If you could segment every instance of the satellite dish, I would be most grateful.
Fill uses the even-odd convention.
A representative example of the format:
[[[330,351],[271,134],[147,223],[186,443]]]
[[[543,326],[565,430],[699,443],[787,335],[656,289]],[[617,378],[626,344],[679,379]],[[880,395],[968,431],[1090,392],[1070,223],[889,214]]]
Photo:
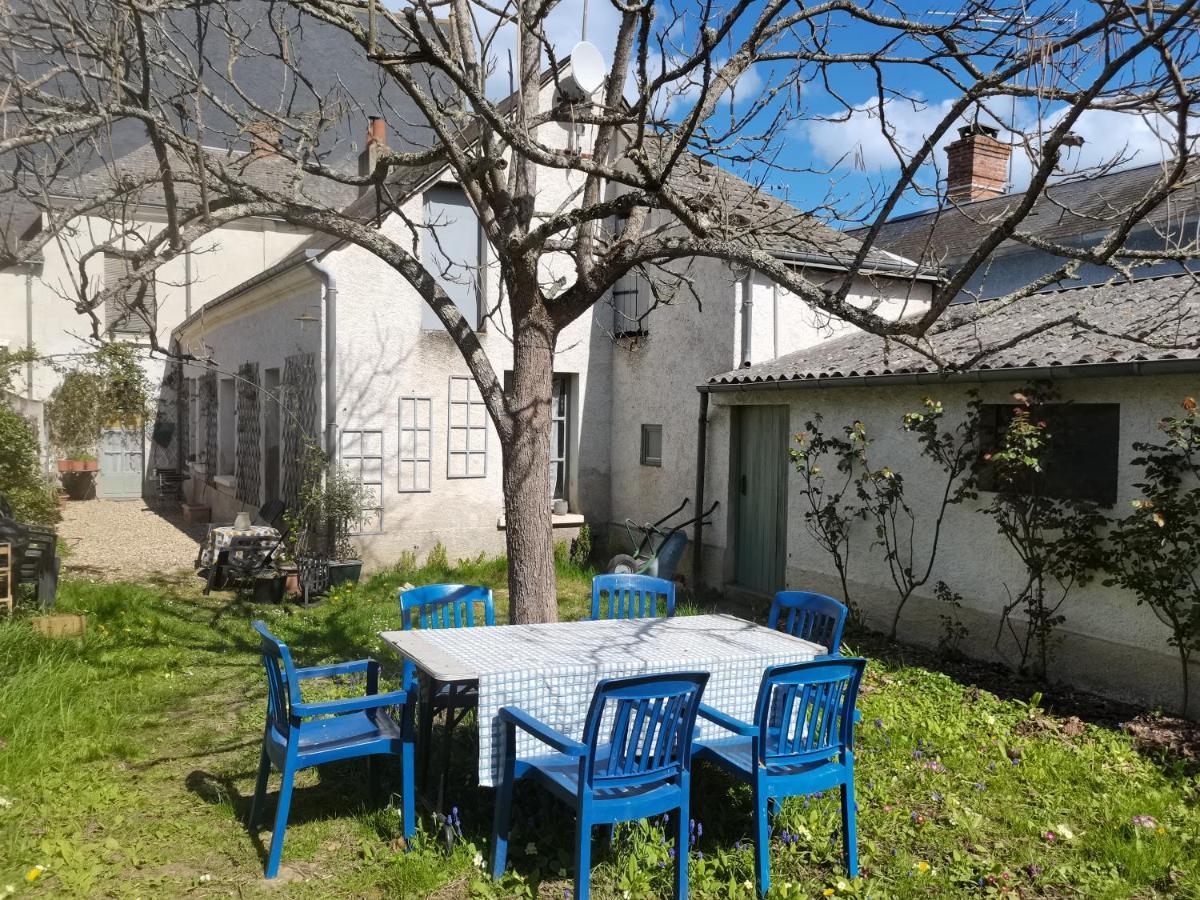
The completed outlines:
[[[597,47],[588,41],[579,41],[570,53],[570,70],[560,83],[563,93],[576,100],[590,99],[604,83],[606,70],[603,58]]]

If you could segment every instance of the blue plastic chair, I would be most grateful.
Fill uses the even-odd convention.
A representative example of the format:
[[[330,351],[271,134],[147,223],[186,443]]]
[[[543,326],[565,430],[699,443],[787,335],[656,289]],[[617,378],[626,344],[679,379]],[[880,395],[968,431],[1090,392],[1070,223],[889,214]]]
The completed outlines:
[[[866,661],[860,658],[826,657],[815,660],[769,667],[764,673],[756,704],[753,724],[741,721],[702,704],[699,714],[730,732],[732,737],[696,740],[695,758],[715,763],[752,787],[755,823],[756,878],[759,895],[765,895],[770,887],[769,852],[769,808],[785,797],[805,795],[840,787],[845,866],[851,878],[858,876],[853,741],[855,702]]]
[[[574,899],[586,900],[589,894],[592,827],[608,825],[676,811],[675,868],[675,898],[687,898],[688,821],[692,737],[701,694],[709,676],[702,672],[681,672],[601,680],[597,686],[585,722],[582,741],[574,741],[517,708],[502,707],[499,714],[504,730],[503,770],[497,792],[492,845],[492,877],[501,878],[505,868],[515,781],[528,776],[574,809],[577,815]],[[516,757],[516,729],[521,728],[547,745],[547,752],[527,759]],[[601,728],[607,721],[612,723],[602,737]]]
[[[486,587],[452,584],[433,584],[401,591],[399,597],[402,630],[472,627],[480,622],[479,607],[483,625],[493,626],[495,621],[493,592]],[[478,686],[476,682],[439,683],[430,684],[428,696],[420,705],[419,742],[422,750],[422,783],[426,781],[431,752],[433,719],[438,711],[445,711],[447,716],[443,752],[443,780],[449,769],[452,731],[467,713],[478,706]],[[402,683],[405,690],[418,691],[415,665],[406,659],[403,669]]]
[[[402,824],[405,840],[412,839],[415,821],[411,711],[408,691],[378,692],[379,663],[371,659],[299,669],[294,666],[288,647],[272,634],[261,620],[252,623],[261,636],[262,658],[268,681],[268,706],[257,781],[248,823],[252,832],[257,828],[272,764],[283,774],[265,877],[274,878],[278,872],[296,772],[304,768],[347,759],[385,755],[400,755],[402,771]],[[300,682],[306,679],[356,673],[366,673],[366,696],[315,703],[302,702]],[[401,707],[400,724],[387,713],[385,707]],[[372,763],[370,782],[375,786],[377,771]]]
[[[842,637],[848,614],[848,608],[836,599],[817,593],[798,591],[781,591],[776,594],[771,606],[767,623],[769,628],[785,631],[793,636],[825,646],[831,656],[839,656]]]
[[[593,577],[591,615],[591,620],[612,619],[649,618],[675,615],[675,583],[668,580],[639,574],[604,574]],[[660,607],[665,609],[664,613],[659,612]]]

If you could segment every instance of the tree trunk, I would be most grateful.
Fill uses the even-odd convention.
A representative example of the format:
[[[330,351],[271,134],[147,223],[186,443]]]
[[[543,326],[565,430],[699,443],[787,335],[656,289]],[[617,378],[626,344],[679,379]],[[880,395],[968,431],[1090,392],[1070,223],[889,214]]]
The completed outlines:
[[[511,417],[511,436],[502,442],[504,472],[503,480],[506,520],[506,539],[509,567],[510,623],[552,622],[557,620],[557,596],[553,546],[549,473],[550,410],[555,332],[545,308],[537,304],[514,325],[514,369],[507,399]]]

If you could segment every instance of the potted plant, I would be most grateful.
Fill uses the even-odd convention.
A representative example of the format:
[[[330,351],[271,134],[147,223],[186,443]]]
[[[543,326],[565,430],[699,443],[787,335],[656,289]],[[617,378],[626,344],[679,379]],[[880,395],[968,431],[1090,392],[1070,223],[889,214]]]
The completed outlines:
[[[75,368],[58,370],[64,375],[62,381],[53,391],[47,405],[47,419],[52,444],[59,450],[58,468],[61,473],[96,473],[99,467],[95,452],[103,427],[136,427],[147,414],[150,392],[150,386],[141,367],[137,349],[120,342],[105,345],[83,359]],[[80,486],[63,485],[74,495],[81,492]],[[90,489],[94,490],[94,474],[92,474]]]
[[[345,583],[357,583],[361,575],[362,563],[359,552],[352,539],[353,531],[362,518],[364,500],[362,486],[345,469],[338,468],[331,472],[325,470],[326,455],[314,446],[309,446],[304,453],[304,475],[298,512],[288,521],[297,540],[292,552],[295,556],[320,555],[328,559],[329,587]]]

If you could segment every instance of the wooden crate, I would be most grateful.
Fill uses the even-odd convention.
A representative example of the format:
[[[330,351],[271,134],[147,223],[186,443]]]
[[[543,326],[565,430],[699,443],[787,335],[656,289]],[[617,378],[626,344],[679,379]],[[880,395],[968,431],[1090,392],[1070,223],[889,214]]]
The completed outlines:
[[[46,616],[36,617],[32,620],[34,627],[46,637],[68,637],[83,636],[86,631],[86,616],[79,614],[55,614]]]

